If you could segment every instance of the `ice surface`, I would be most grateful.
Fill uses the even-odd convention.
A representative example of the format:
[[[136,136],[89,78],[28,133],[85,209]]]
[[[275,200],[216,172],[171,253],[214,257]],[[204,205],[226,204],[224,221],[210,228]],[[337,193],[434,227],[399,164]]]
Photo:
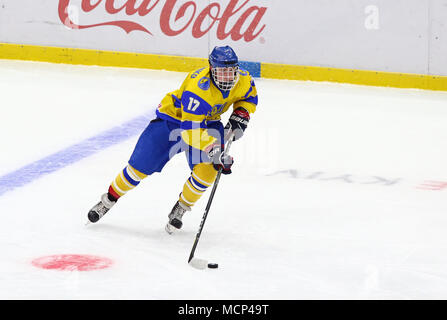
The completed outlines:
[[[232,175],[222,177],[196,252],[197,256],[220,265],[218,269],[197,270],[188,265],[187,260],[209,196],[209,190],[192,211],[185,216],[183,230],[171,236],[164,231],[167,216],[190,172],[183,154],[174,157],[161,174],[154,174],[129,193],[98,223],[85,226],[87,212],[107,189],[109,184],[126,164],[138,137],[139,127],[120,139],[103,134],[109,131],[119,136],[117,127],[152,114],[164,94],[178,87],[186,74],[174,72],[62,65],[0,60],[1,123],[0,128],[0,255],[0,299],[447,299],[447,277],[447,93],[307,82],[257,79],[259,106],[243,139],[233,144],[231,152],[235,159]],[[39,269],[32,265],[33,259],[56,254],[84,254],[101,256],[113,260],[113,265],[106,269],[91,271],[62,271]],[[107,137],[90,145],[86,143],[93,137]]]

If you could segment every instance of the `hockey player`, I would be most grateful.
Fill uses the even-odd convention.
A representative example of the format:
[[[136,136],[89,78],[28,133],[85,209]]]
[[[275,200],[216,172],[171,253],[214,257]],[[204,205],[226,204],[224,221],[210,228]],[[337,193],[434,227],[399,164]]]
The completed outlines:
[[[239,68],[238,56],[230,46],[214,47],[209,57],[209,66],[189,73],[180,88],[167,94],[162,100],[156,112],[157,117],[151,121],[141,135],[127,165],[117,176],[108,188],[108,192],[102,195],[101,200],[88,213],[89,222],[96,222],[106,214],[116,203],[118,199],[137,186],[145,178],[155,172],[160,172],[172,156],[180,152],[186,152],[191,174],[185,183],[177,201],[168,216],[169,220],[165,230],[170,234],[182,227],[182,218],[185,212],[190,210],[203,194],[213,183],[220,168],[223,174],[230,174],[234,158],[224,154],[224,133],[230,130],[234,135],[234,140],[241,138],[249,122],[251,113],[255,112],[258,101],[257,92],[254,81],[248,72]],[[233,105],[233,110],[225,129],[220,121],[221,115],[228,110]]]

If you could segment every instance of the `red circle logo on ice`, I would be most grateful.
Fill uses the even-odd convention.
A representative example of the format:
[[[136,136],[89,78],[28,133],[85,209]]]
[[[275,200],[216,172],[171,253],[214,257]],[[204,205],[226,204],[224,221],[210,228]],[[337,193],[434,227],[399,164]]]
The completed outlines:
[[[112,265],[113,261],[107,258],[90,255],[70,254],[64,254],[60,255],[54,255],[37,258],[32,261],[32,265],[39,268],[45,269],[67,271],[89,271],[101,269],[104,269]]]

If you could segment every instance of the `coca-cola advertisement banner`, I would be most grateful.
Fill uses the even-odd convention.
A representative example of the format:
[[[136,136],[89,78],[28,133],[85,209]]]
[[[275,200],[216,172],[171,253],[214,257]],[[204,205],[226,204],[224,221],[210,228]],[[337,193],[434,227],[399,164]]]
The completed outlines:
[[[183,33],[190,34],[193,38],[198,39],[208,35],[215,24],[215,34],[218,40],[223,40],[230,38],[235,42],[242,39],[246,42],[250,42],[257,38],[265,28],[265,24],[260,23],[268,8],[249,4],[250,0],[241,3],[237,0],[230,0],[227,4],[208,1],[189,1],[179,4],[179,0],[144,0],[138,4],[136,0],[127,0],[120,3],[116,0],[98,0],[94,3],[90,0],[59,0],[58,12],[61,22],[70,28],[77,29],[84,29],[105,26],[115,26],[121,28],[127,33],[134,31],[140,31],[154,37],[152,32],[148,30],[149,25],[154,25],[153,20],[159,21],[158,28],[154,26],[162,36],[174,37]],[[70,10],[76,2],[76,8],[80,9],[85,15],[96,10],[103,2],[104,8],[100,12],[108,15],[108,21],[96,23],[79,24],[79,15],[70,18]],[[115,16],[122,13],[128,16],[121,20],[117,20]],[[233,24],[229,21],[236,16],[237,20]],[[183,23],[175,23],[182,18],[185,18]],[[157,13],[151,19],[151,12]],[[162,9],[158,14],[157,8]],[[138,19],[139,16],[147,19]],[[75,17],[78,21],[72,21]]]
[[[261,0],[198,0],[192,1],[176,0],[5,0],[0,0],[0,42],[63,46],[90,49],[94,49],[204,57],[208,55],[211,46],[229,44],[245,52],[238,52],[247,59],[256,60],[253,54],[265,39],[262,35],[266,32],[268,8],[271,1]]]
[[[226,44],[233,46],[242,60],[260,62],[411,73],[447,75],[446,45],[442,43],[443,35],[447,36],[447,31],[442,22],[447,15],[447,0],[239,0],[0,0],[0,42],[105,50],[186,56],[206,58],[214,46]]]

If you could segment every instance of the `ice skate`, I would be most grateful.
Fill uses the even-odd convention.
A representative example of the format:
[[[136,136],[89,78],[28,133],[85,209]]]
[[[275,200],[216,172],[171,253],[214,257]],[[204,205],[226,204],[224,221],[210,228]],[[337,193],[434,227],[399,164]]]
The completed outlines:
[[[171,234],[177,230],[181,229],[182,225],[183,225],[182,220],[183,214],[187,211],[191,211],[191,208],[187,206],[179,201],[177,201],[173,208],[168,216],[169,220],[167,224],[166,225],[165,229],[167,233]]]
[[[94,223],[101,219],[112,207],[116,202],[117,201],[112,201],[108,198],[108,194],[106,193],[101,196],[101,201],[96,204],[89,212],[88,214],[88,218],[89,222]]]

